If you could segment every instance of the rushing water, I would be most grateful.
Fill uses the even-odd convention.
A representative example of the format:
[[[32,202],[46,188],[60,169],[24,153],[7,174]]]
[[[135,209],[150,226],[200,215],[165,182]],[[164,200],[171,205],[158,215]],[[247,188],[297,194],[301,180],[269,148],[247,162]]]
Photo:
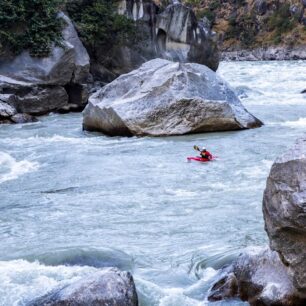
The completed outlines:
[[[306,61],[293,62],[248,62],[222,63],[218,72],[234,87],[249,111],[266,123],[262,128],[236,132],[213,133],[164,138],[110,138],[102,135],[83,132],[81,128],[81,114],[55,115],[44,117],[37,123],[21,125],[0,126],[0,306],[23,305],[31,299],[106,266],[114,266],[132,271],[142,305],[180,306],[195,305],[243,305],[238,300],[219,303],[208,303],[205,298],[218,269],[235,258],[243,248],[250,246],[260,246],[267,243],[261,209],[261,201],[267,175],[274,159],[303,134],[306,126],[306,96],[300,93],[306,86]],[[194,144],[203,145],[220,157],[218,161],[209,164],[187,163],[186,156],[195,155],[192,148]]]

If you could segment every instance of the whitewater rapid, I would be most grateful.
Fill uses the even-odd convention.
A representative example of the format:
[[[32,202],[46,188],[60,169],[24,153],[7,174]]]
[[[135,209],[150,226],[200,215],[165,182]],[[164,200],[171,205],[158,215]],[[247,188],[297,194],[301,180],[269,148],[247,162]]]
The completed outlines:
[[[267,244],[261,209],[262,196],[267,176],[274,159],[306,131],[306,95],[300,92],[306,88],[306,61],[292,62],[235,62],[221,63],[218,73],[224,77],[236,91],[249,111],[265,123],[262,128],[236,132],[213,133],[163,138],[124,138],[118,137],[110,138],[99,134],[83,132],[81,114],[58,115],[54,114],[41,118],[40,122],[20,125],[0,125],[0,306],[22,305],[54,288],[62,286],[107,266],[114,266],[133,272],[141,304],[147,306],[246,305],[237,299],[220,303],[208,303],[206,297],[219,269],[231,261],[246,247],[255,247]],[[194,144],[203,145],[219,157],[219,161],[209,164],[187,163],[186,157],[196,153],[192,148]]]

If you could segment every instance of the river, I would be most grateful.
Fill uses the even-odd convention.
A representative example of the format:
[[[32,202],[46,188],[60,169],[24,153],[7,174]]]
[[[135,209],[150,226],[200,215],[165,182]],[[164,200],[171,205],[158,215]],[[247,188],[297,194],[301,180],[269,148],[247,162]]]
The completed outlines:
[[[235,305],[246,305],[237,299],[220,303],[206,302],[207,293],[218,271],[224,264],[229,263],[245,248],[265,245],[268,241],[265,233],[261,207],[266,178],[274,159],[304,133],[306,126],[306,95],[300,92],[306,88],[306,61],[282,62],[222,62],[218,71],[234,88],[248,110],[266,124],[261,128],[235,132],[212,133],[163,138],[137,138],[107,137],[99,134],[82,132],[82,114],[49,115],[32,124],[0,126],[0,306],[20,305],[57,287],[69,283],[106,266],[114,266],[132,271],[142,306]],[[186,157],[197,154],[192,148],[195,144],[206,148],[219,157],[217,161],[206,164],[186,163]]]

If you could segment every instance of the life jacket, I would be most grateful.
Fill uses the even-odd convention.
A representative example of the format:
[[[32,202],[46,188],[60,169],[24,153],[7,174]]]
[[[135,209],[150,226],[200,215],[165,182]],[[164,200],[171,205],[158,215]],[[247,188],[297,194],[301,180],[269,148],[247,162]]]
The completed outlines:
[[[212,159],[212,154],[208,151],[203,152],[202,150],[201,155],[201,157],[205,159]]]

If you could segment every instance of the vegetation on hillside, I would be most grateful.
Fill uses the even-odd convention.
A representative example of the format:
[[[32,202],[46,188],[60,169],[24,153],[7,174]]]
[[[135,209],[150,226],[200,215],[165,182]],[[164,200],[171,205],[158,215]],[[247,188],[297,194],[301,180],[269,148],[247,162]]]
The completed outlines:
[[[80,36],[86,46],[94,48],[97,45],[108,45],[109,47],[119,44],[123,41],[130,40],[135,37],[134,33],[135,27],[134,22],[125,16],[118,15],[116,7],[118,1],[100,0],[68,0],[64,1],[58,0],[0,0],[0,55],[8,52],[16,55],[21,53],[24,50],[29,50],[32,57],[45,57],[49,55],[54,45],[58,46],[62,46],[62,30],[64,26],[64,20],[58,17],[59,11],[67,9],[70,16],[75,23]]]
[[[67,1],[66,7],[69,15],[75,23],[80,36],[82,40],[85,44],[93,49],[98,45],[106,45],[110,47],[114,45],[117,45],[127,40],[134,39],[135,23],[131,20],[124,16],[117,14],[116,6],[118,1],[100,0],[87,0],[80,4],[74,1]]]
[[[42,57],[47,56],[50,52],[53,44],[60,45],[62,40],[61,31],[63,26],[63,22],[57,15],[59,7],[62,2],[61,0],[1,0],[0,9],[0,54],[9,51],[14,54],[18,54],[25,50],[29,50],[31,55],[37,57]]]
[[[306,28],[302,21],[302,3],[298,0],[292,0],[288,1],[282,0],[273,1],[267,0],[264,7],[259,10],[265,10],[260,12],[256,6],[256,2],[249,0],[236,0],[232,1],[216,0],[207,1],[199,0],[185,0],[184,3],[193,7],[196,13],[199,18],[205,17],[209,19],[215,31],[220,34],[222,42],[222,47],[226,49],[231,46],[240,46],[244,48],[252,48],[260,46],[264,46],[284,44],[301,44],[306,43]],[[297,15],[291,12],[292,7],[296,7]]]

